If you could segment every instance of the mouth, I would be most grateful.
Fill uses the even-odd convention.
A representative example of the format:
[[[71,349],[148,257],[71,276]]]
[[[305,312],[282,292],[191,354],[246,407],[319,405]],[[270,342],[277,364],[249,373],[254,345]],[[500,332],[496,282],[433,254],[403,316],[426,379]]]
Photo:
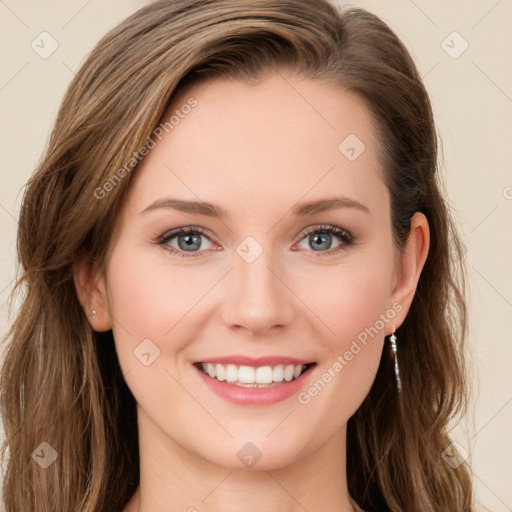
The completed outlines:
[[[284,364],[257,366],[239,365],[228,363],[197,362],[193,365],[211,379],[227,384],[238,387],[249,388],[265,388],[285,385],[298,379],[304,375],[309,369],[316,365],[315,362],[304,364]]]

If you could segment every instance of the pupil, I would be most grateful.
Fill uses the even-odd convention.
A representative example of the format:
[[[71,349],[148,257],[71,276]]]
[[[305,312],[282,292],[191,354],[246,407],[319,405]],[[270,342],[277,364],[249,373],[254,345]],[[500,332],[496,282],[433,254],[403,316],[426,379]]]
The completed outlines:
[[[312,237],[314,241],[312,245],[317,247],[321,246],[322,242],[326,242],[326,247],[321,247],[322,248],[329,249],[331,245],[329,238],[331,236],[328,234],[324,233],[322,234],[316,234]],[[319,243],[316,242],[319,241]]]
[[[181,242],[185,240],[185,247],[188,248],[192,247],[194,244],[198,247],[194,247],[198,249],[199,249],[200,245],[200,238],[199,236],[194,234],[192,235],[188,234],[190,235],[183,235],[179,238],[179,242]],[[181,248],[181,243],[179,244]]]

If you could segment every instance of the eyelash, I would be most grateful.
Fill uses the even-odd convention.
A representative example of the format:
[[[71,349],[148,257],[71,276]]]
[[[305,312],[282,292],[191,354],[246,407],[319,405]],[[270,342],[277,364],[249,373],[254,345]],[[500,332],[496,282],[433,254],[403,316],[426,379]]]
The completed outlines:
[[[329,256],[337,253],[351,246],[355,241],[355,237],[349,232],[344,229],[330,225],[320,225],[311,227],[297,239],[296,243],[300,242],[312,233],[333,234],[338,236],[342,243],[332,250],[326,251],[312,251],[314,256]],[[204,256],[205,251],[192,252],[188,254],[184,251],[178,250],[166,245],[172,239],[179,235],[186,234],[199,234],[204,236],[209,239],[207,232],[202,228],[198,226],[190,226],[185,228],[178,228],[168,231],[156,239],[156,244],[161,246],[166,250],[179,257],[193,257]]]

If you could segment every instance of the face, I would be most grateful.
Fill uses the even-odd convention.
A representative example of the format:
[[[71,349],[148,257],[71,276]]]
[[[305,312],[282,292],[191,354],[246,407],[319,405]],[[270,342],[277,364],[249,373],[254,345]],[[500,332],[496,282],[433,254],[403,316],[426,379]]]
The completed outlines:
[[[307,456],[344,431],[347,421],[368,394],[379,365],[384,338],[403,322],[419,270],[417,254],[402,261],[392,243],[389,194],[384,182],[372,119],[363,101],[337,86],[277,73],[254,85],[223,79],[193,87],[174,102],[162,120],[166,122],[176,110],[180,112],[136,170],[116,226],[102,287],[104,306],[94,320],[97,331],[112,327],[119,361],[127,383],[138,404],[139,428],[169,450],[177,449],[227,467],[243,467],[244,457],[262,453],[259,469],[279,468]]]

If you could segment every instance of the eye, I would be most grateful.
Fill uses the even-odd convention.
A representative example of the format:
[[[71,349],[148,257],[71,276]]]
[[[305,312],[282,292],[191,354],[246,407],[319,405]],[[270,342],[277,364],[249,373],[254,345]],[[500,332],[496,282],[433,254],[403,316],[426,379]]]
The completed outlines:
[[[305,242],[311,246],[313,251],[312,255],[316,256],[331,255],[345,249],[354,243],[354,238],[352,234],[341,228],[330,225],[322,225],[309,228],[300,240]],[[334,249],[330,250],[333,236],[337,237],[341,241]]]
[[[212,243],[206,232],[203,228],[196,226],[190,226],[184,228],[182,227],[171,230],[160,236],[156,241],[157,244],[162,246],[170,252],[180,257],[184,257],[203,256],[206,250],[203,243],[202,238],[206,239]],[[306,248],[306,250],[312,250],[314,256],[331,255],[345,249],[354,243],[355,238],[347,231],[341,228],[330,225],[322,225],[309,228],[301,237],[298,241],[309,243],[313,249]],[[333,236],[339,239],[340,243],[331,250]]]
[[[158,238],[157,243],[170,252],[182,257],[200,256],[204,256],[204,250],[198,250],[201,249],[205,249],[201,238],[205,238],[211,242],[207,236],[206,231],[202,228],[194,226],[191,226],[186,228],[178,228],[167,232]],[[177,245],[171,245],[171,242],[175,242]]]

